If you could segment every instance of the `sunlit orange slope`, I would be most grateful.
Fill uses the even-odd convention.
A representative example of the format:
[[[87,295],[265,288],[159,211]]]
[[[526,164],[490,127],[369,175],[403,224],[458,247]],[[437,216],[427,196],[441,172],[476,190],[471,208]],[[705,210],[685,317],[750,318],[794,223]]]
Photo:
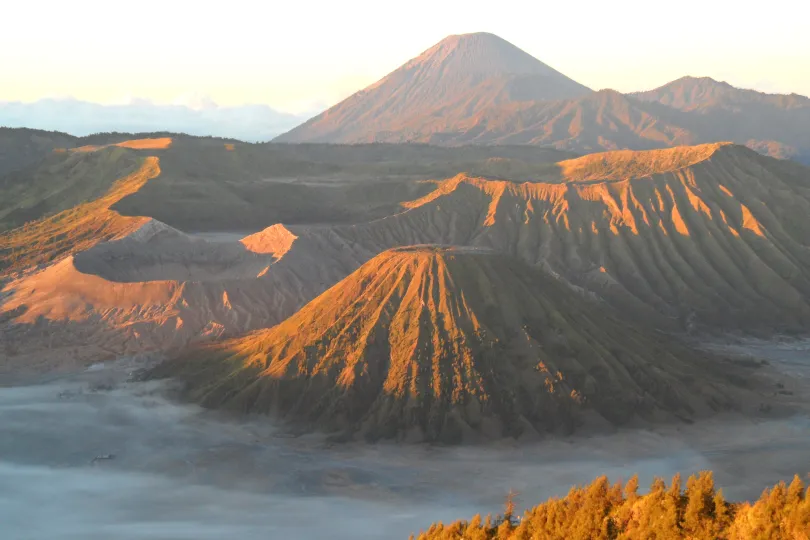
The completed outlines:
[[[734,390],[722,383],[721,366],[714,360],[616,320],[595,303],[587,301],[546,274],[508,256],[474,248],[417,246],[385,251],[274,328],[229,341],[197,348],[155,369],[154,376],[175,376],[186,382],[188,395],[208,406],[278,415],[301,426],[377,438],[455,442],[483,437],[532,436],[554,430],[570,431],[592,413],[617,425],[637,418],[688,417],[731,405]]]
[[[693,323],[726,328],[763,327],[798,330],[810,323],[810,224],[805,217],[810,213],[810,168],[765,157],[743,147],[724,144],[639,152],[609,152],[561,162],[545,181],[523,183],[459,175],[439,183],[434,192],[405,204],[401,214],[367,224],[322,230],[291,227],[297,237],[287,255],[303,250],[333,254],[342,261],[354,257],[358,265],[378,251],[402,245],[428,243],[481,246],[505,252],[552,271],[623,309],[666,326],[688,329]]]
[[[121,237],[143,225],[149,219],[144,217],[126,217],[111,209],[115,203],[136,192],[150,180],[160,175],[159,157],[149,156],[138,160],[139,164],[134,171],[118,179],[99,197],[48,217],[29,222],[19,228],[0,234],[0,275],[5,272],[27,269],[34,265],[52,262],[61,256],[86,250],[100,242]]]

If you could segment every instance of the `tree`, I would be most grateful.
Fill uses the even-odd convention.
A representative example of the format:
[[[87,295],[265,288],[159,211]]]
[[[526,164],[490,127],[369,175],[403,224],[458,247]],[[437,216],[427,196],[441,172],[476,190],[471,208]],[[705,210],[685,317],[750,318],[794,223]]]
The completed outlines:
[[[715,529],[716,534],[720,534],[721,531],[725,531],[729,526],[732,519],[731,509],[726,501],[725,501],[722,489],[716,491],[713,501],[715,512],[715,522],[716,526]]]
[[[715,491],[713,477],[711,471],[701,471],[697,477],[691,475],[687,481],[686,498],[686,504],[683,514],[682,529],[689,537],[698,540],[713,540],[717,534],[715,527]]]
[[[510,489],[506,496],[504,507],[504,515],[503,513],[504,520],[511,522],[513,518],[515,509],[515,498],[517,494],[511,489]]]
[[[638,495],[638,477],[631,478],[623,489],[620,483],[609,485],[606,477],[600,477],[587,487],[573,487],[565,498],[553,498],[527,511],[519,523],[506,518],[514,515],[514,495],[511,491],[507,498],[503,516],[493,520],[488,516],[484,521],[479,514],[469,522],[460,521],[446,526],[441,523],[433,524],[428,531],[419,535],[419,540],[528,540],[533,539],[582,540],[679,540],[685,538],[695,540],[768,540],[773,539],[810,540],[810,492],[800,478],[795,477],[788,488],[783,481],[764,492],[756,503],[727,503],[721,490],[715,490],[713,476],[708,470],[688,479],[685,493],[681,491],[680,476],[676,475],[668,489],[663,479],[655,478],[647,495]]]

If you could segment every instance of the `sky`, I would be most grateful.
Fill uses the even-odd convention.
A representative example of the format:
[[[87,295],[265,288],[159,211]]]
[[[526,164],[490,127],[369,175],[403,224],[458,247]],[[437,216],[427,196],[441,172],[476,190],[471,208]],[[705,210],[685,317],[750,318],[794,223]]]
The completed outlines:
[[[611,88],[624,92],[654,88],[685,75],[708,76],[739,86],[770,92],[810,94],[810,3],[806,0],[773,1],[728,0],[635,0],[499,1],[413,0],[402,2],[371,0],[319,0],[219,1],[143,0],[128,2],[85,0],[28,0],[4,3],[0,20],[0,101],[32,101],[46,97],[68,97],[101,103],[122,103],[136,98],[161,103],[199,102],[203,97],[223,106],[262,103],[286,112],[309,113],[333,104],[377,80],[448,35],[481,31],[493,32],[570,77],[594,89]]]

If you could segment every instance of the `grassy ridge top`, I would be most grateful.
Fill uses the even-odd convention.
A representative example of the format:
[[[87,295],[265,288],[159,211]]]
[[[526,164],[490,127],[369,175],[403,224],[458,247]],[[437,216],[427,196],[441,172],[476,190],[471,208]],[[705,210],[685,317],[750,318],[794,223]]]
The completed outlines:
[[[56,152],[50,154],[36,166],[0,177],[0,231],[13,229],[38,219],[45,218],[104,196],[118,179],[125,177],[140,167],[144,157],[120,148],[114,147],[94,152]]]
[[[102,241],[118,238],[134,230],[149,219],[141,217],[125,217],[110,209],[116,202],[136,192],[150,180],[161,174],[158,157],[146,157],[138,160],[139,164],[129,173],[115,181],[101,196],[75,205],[53,215],[29,222],[18,228],[0,234],[0,272],[23,270],[40,264],[53,262],[61,256],[85,250]],[[108,179],[103,180],[86,188],[91,193],[101,190]],[[55,209],[61,206],[61,199],[55,196]]]
[[[622,180],[647,177],[657,174],[670,173],[696,164],[711,158],[714,153],[724,147],[731,146],[731,143],[714,143],[694,146],[684,146],[655,150],[638,151],[624,150],[589,154],[585,156],[563,161],[559,163],[563,180],[567,182],[584,182],[606,180]]]

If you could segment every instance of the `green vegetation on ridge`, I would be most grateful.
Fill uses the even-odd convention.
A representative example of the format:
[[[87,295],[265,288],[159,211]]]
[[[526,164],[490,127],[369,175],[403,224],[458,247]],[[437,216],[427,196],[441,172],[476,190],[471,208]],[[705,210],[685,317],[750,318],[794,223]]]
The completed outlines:
[[[135,153],[122,148],[112,147],[93,152],[55,152],[48,155],[35,166],[10,173],[0,178],[0,232],[19,227],[29,222],[46,217],[98,198],[108,191],[115,181],[135,171],[143,159]]]
[[[21,271],[40,264],[53,262],[63,256],[88,249],[99,242],[116,238],[134,230],[148,219],[122,216],[110,209],[116,202],[140,189],[144,184],[160,174],[159,160],[156,156],[135,160],[134,167],[126,167],[130,172],[116,179],[104,178],[96,182],[84,182],[85,191],[91,193],[88,200],[54,214],[40,208],[45,217],[27,222],[20,227],[0,233],[0,275],[8,272]],[[53,208],[58,210],[62,206],[60,197],[53,196]],[[88,176],[80,176],[86,181]],[[47,196],[43,201],[51,200]]]

